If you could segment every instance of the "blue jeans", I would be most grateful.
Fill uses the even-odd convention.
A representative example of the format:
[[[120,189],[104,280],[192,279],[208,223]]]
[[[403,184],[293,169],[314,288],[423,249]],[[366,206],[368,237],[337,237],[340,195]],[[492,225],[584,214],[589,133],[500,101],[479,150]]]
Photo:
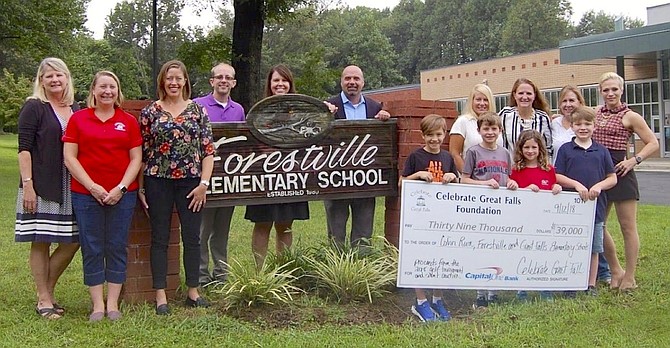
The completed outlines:
[[[196,213],[189,209],[188,206],[192,198],[187,198],[188,194],[201,183],[199,178],[169,179],[144,176],[144,185],[151,226],[151,247],[150,251],[153,289],[165,289],[167,285],[167,254],[173,209],[176,206],[181,226],[181,237],[183,245],[183,260],[186,285],[191,288],[199,287],[200,240],[201,211]]]
[[[604,255],[604,253],[599,253],[598,263],[598,267],[597,280],[604,281],[608,279],[611,279],[611,274],[608,263]]]
[[[126,279],[128,233],[137,198],[137,192],[128,192],[114,205],[101,205],[90,195],[72,192],[72,199],[73,208],[79,229],[79,236],[83,262],[84,284],[88,286],[94,286],[102,284],[106,281],[110,283],[123,284]]]

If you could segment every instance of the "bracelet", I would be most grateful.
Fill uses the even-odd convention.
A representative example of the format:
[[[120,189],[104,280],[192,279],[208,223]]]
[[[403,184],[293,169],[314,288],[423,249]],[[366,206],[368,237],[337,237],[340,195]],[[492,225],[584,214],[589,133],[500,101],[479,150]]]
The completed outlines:
[[[144,194],[145,194],[146,191],[145,188],[140,188],[139,191],[139,193]]]
[[[91,191],[96,184],[95,181],[90,187],[88,190]]]
[[[205,186],[205,187],[209,187],[210,184],[208,180],[201,180],[200,183],[201,184]]]
[[[32,181],[32,178],[31,177],[27,177],[29,178],[22,179],[22,182],[26,183],[27,182]]]

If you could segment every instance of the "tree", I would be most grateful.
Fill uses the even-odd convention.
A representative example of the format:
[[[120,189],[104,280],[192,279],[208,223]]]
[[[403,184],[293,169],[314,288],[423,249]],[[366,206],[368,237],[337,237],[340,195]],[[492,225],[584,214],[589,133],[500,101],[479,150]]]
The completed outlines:
[[[574,37],[581,37],[598,34],[610,32],[614,31],[615,28],[614,23],[618,16],[607,14],[603,11],[596,12],[592,10],[585,13],[584,13],[578,24],[574,28]],[[625,16],[624,17],[624,29],[628,29],[641,27],[645,24],[642,20]]]
[[[16,77],[6,69],[3,69],[3,73],[0,77],[0,133],[9,132],[16,132],[18,129],[18,114],[27,97],[31,95],[32,89],[32,81],[28,78],[20,77]]]
[[[514,54],[528,52],[542,49],[558,47],[560,41],[568,38],[571,30],[571,26],[569,21],[572,14],[572,9],[569,0],[514,0],[509,10],[502,32],[502,48],[508,52]]]
[[[131,0],[118,3],[106,20],[105,32],[104,37],[112,47],[118,48],[124,57],[133,57],[137,64],[137,77],[140,81],[141,94],[145,96],[152,96],[153,77],[151,72],[152,60],[152,40],[151,11],[152,1]],[[175,58],[180,47],[186,40],[186,33],[179,25],[179,14],[184,6],[184,0],[159,0],[158,4],[157,19],[159,40],[158,45],[158,60],[160,64]]]
[[[70,47],[72,35],[84,30],[85,11],[88,0],[3,0],[0,5],[0,58],[0,69],[7,68],[16,74],[29,76],[35,73],[37,63],[47,56],[53,56],[62,57]]]
[[[260,82],[264,76],[260,73],[263,32],[267,18],[279,18],[290,16],[290,11],[297,6],[308,3],[313,0],[233,0],[235,18],[233,28],[232,64],[236,70],[237,86],[232,92],[234,98],[247,110],[260,98]]]

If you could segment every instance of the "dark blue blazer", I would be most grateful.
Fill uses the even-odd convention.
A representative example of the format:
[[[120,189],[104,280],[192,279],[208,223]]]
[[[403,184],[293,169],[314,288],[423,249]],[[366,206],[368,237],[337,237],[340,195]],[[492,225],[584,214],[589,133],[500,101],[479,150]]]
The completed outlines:
[[[366,117],[369,119],[373,119],[378,112],[382,110],[382,105],[378,102],[368,97],[365,97],[366,107]],[[330,103],[334,105],[338,108],[334,116],[335,119],[346,119],[346,118],[342,101],[341,94],[334,97],[327,100]]]

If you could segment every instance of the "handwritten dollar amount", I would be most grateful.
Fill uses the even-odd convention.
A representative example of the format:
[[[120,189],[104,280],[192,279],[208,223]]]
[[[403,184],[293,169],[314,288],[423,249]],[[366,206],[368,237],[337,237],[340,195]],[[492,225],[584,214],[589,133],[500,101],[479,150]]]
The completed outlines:
[[[574,236],[581,236],[585,234],[587,230],[583,226],[565,225],[561,225],[553,223],[551,227],[552,233],[553,235]]]

